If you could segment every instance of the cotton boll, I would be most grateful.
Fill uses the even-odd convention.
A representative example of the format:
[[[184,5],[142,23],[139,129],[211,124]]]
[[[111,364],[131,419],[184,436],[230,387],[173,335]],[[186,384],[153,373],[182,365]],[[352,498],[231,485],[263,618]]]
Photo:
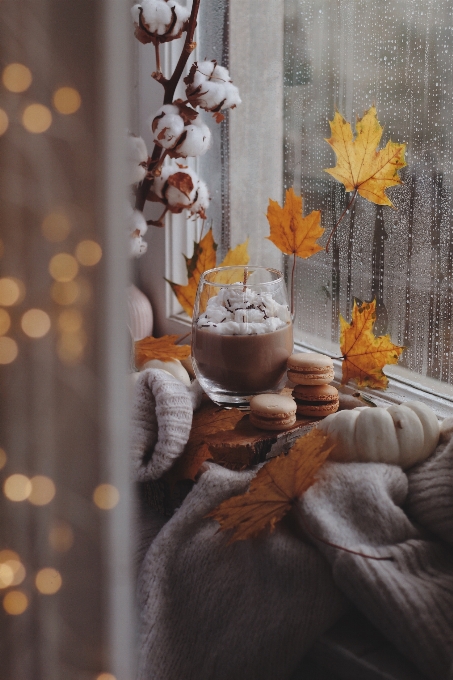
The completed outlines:
[[[175,147],[174,155],[182,157],[194,157],[204,155],[209,148],[211,143],[211,132],[208,126],[198,118],[189,125],[184,128],[184,133],[182,141]]]
[[[142,138],[131,134],[129,134],[127,147],[128,179],[129,184],[135,184],[142,181],[145,177],[147,171],[147,167],[148,154],[145,142]]]
[[[199,179],[197,189],[195,202],[192,205],[189,212],[193,215],[198,215],[204,219],[206,217],[205,212],[209,205],[210,200],[209,193],[207,186],[203,180]]]
[[[173,0],[144,0],[139,4],[134,5],[131,10],[132,17],[136,30],[135,35],[142,43],[152,42],[156,43],[169,41],[179,37],[185,29],[186,23],[190,15],[190,11]]]
[[[134,257],[137,258],[142,256],[147,250],[148,244],[143,240],[142,236],[130,236],[130,257]]]
[[[221,66],[219,66],[215,60],[193,64],[188,76],[184,80],[187,86],[186,91],[186,95],[193,105],[197,105],[208,111],[217,112],[223,109],[232,108],[241,103],[238,89],[232,82],[227,69]]]
[[[132,236],[132,235],[143,236],[148,231],[148,226],[142,212],[141,211],[132,209],[130,205],[127,202],[126,207],[126,226],[128,234]]]
[[[184,130],[184,120],[180,114],[178,106],[172,105],[163,105],[157,112],[148,122],[153,133],[153,141],[160,146],[167,149],[174,149]]]

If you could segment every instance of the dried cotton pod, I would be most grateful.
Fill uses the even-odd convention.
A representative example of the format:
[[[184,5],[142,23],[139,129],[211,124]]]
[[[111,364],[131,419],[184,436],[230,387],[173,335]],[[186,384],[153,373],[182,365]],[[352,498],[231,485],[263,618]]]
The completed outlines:
[[[128,134],[127,152],[128,184],[135,184],[142,181],[145,177],[147,170],[148,152],[144,140],[140,137],[132,134]]]
[[[127,232],[130,238],[129,242],[130,248],[130,256],[138,258],[147,251],[147,244],[142,237],[147,231],[148,227],[142,212],[132,209],[130,205],[126,203],[126,214],[125,219]]]
[[[162,168],[161,175],[154,179],[153,188],[153,199],[165,204],[170,212],[179,213],[186,209],[193,215],[198,215],[205,219],[205,211],[209,204],[209,197],[208,190],[205,183],[201,180],[193,169],[172,162]]]
[[[187,22],[190,16],[189,10],[173,0],[144,0],[140,3],[134,5],[131,9],[131,13],[135,28],[135,35],[138,40],[145,44],[152,42],[154,44],[166,42],[179,38],[186,27]]]
[[[192,64],[189,75],[183,80],[186,84],[186,95],[188,99],[193,106],[199,106],[205,110],[216,113],[221,111],[222,109],[235,108],[241,101],[238,88],[233,84],[227,69],[219,65],[215,60]]]

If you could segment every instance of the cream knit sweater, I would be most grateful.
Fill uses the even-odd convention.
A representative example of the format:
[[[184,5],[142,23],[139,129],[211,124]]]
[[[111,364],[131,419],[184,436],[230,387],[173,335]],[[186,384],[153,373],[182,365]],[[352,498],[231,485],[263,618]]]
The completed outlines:
[[[148,506],[141,504],[138,525],[139,680],[287,680],[316,639],[339,619],[350,601],[429,679],[448,680],[453,662],[453,422],[445,421],[438,450],[428,461],[404,473],[400,468],[383,464],[361,463],[326,463],[317,482],[302,497],[292,522],[283,520],[272,533],[227,546],[227,535],[218,532],[218,524],[204,516],[226,498],[245,491],[256,470],[238,473],[211,464],[171,519],[156,515]],[[138,384],[133,412],[132,462],[135,481],[157,480],[181,453],[190,430],[193,406],[200,397],[196,385],[189,390],[166,373],[154,369],[145,371]],[[393,561],[376,561],[348,554],[307,537],[304,525],[322,539],[371,555],[391,556]]]

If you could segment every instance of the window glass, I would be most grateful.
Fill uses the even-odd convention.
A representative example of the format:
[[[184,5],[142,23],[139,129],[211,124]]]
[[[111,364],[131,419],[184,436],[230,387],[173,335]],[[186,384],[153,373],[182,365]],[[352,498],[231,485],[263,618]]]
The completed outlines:
[[[389,140],[407,143],[407,167],[400,172],[405,184],[388,191],[396,209],[377,206],[359,197],[333,238],[329,254],[321,253],[297,264],[296,339],[334,354],[338,353],[339,313],[349,320],[353,299],[377,300],[377,334],[390,333],[393,341],[407,347],[399,364],[423,375],[451,383],[453,378],[450,354],[451,339],[453,247],[452,220],[452,176],[453,166],[451,116],[453,92],[451,63],[453,47],[452,5],[446,0],[327,0],[285,0],[284,63],[284,185],[303,192],[306,212],[320,208],[324,226],[329,233],[349,199],[342,186],[322,170],[335,165],[334,153],[324,139],[330,136],[328,123],[337,108],[351,123],[375,102],[380,122],[384,126],[383,145]]]

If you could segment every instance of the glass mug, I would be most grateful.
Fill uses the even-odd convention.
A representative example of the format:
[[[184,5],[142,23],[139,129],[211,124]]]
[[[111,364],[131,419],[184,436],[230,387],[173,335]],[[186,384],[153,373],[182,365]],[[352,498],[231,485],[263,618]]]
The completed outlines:
[[[286,363],[293,350],[293,331],[286,288],[282,273],[276,269],[254,266],[232,266],[208,270],[200,277],[194,308],[192,326],[192,360],[195,373],[203,389],[214,402],[220,405],[243,406],[247,405],[251,397],[259,393],[279,391],[284,385],[286,377]]]

